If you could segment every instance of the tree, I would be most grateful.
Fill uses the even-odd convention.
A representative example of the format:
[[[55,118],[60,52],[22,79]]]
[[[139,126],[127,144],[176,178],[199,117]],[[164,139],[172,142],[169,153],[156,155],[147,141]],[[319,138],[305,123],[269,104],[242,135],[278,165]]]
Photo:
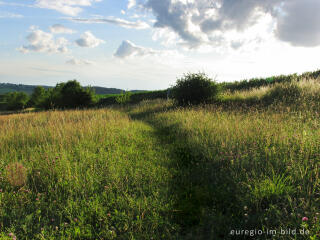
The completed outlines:
[[[93,89],[89,88],[83,88],[80,84],[80,83],[75,80],[72,80],[59,86],[60,90],[60,101],[57,105],[63,108],[77,108],[88,107],[92,105],[95,101],[95,98]]]
[[[24,109],[27,105],[29,98],[27,94],[23,92],[10,92],[5,95],[6,109],[9,110],[20,110]]]
[[[46,90],[41,86],[37,86],[34,90],[32,94],[28,103],[29,106],[40,107],[41,105],[44,101],[46,97]]]
[[[176,85],[172,89],[172,96],[178,105],[190,105],[197,104],[206,103],[215,98],[218,93],[218,87],[217,83],[211,80],[206,74],[202,73],[188,73],[181,78],[177,80]]]
[[[41,107],[48,109],[58,108],[67,109],[89,107],[93,105],[96,102],[94,90],[90,88],[83,88],[77,80],[73,80],[65,83],[60,83],[56,85],[56,87],[47,90],[45,94],[45,100],[41,103]]]

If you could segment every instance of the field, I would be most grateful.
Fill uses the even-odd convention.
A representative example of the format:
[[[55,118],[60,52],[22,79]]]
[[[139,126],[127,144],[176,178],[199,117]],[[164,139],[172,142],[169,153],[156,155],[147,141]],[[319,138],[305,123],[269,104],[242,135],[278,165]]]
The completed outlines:
[[[316,81],[305,81],[281,84],[254,89],[222,93],[217,102],[203,106],[180,108],[166,100],[150,100],[136,104],[97,109],[58,111],[6,115],[0,116],[0,239],[59,239],[230,239],[249,238],[252,233],[237,235],[236,230],[277,230],[271,234],[252,235],[250,239],[270,239],[274,233],[276,239],[320,239],[320,115],[320,84]],[[281,234],[281,231],[296,229],[297,234]]]

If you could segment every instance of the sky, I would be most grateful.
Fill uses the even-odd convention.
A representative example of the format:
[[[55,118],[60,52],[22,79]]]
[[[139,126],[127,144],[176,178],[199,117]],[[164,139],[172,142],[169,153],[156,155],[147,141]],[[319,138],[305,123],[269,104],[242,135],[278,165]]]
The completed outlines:
[[[83,85],[120,88],[126,90],[141,89],[145,90],[164,89],[174,85],[177,79],[190,72],[203,72],[216,81],[232,81],[252,78],[319,70],[320,40],[320,0],[314,0],[0,0],[0,82],[53,86],[60,82],[76,79]]]

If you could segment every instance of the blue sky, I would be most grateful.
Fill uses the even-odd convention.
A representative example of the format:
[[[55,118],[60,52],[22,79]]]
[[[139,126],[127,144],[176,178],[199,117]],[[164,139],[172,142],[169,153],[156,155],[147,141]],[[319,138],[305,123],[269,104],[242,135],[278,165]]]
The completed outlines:
[[[183,73],[203,71],[218,81],[231,81],[254,77],[259,77],[315,70],[319,68],[320,40],[320,0],[261,0],[257,1],[245,0],[0,0],[0,82],[49,85],[54,85],[59,82],[76,79],[84,85],[90,85],[128,89],[164,89],[175,83],[177,77],[181,77]]]

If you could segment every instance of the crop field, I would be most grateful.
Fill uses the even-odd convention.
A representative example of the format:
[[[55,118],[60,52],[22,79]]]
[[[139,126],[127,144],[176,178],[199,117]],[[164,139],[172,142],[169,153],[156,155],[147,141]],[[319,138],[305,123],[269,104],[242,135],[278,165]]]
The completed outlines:
[[[315,81],[296,82],[250,90],[222,93],[217,103],[191,107],[176,107],[171,100],[150,100],[135,104],[88,110],[46,111],[35,113],[0,115],[0,239],[101,239],[271,239],[320,239],[320,126],[319,95],[320,84]],[[263,234],[251,232],[244,234],[239,230],[263,230]],[[295,230],[296,234],[281,232]]]

